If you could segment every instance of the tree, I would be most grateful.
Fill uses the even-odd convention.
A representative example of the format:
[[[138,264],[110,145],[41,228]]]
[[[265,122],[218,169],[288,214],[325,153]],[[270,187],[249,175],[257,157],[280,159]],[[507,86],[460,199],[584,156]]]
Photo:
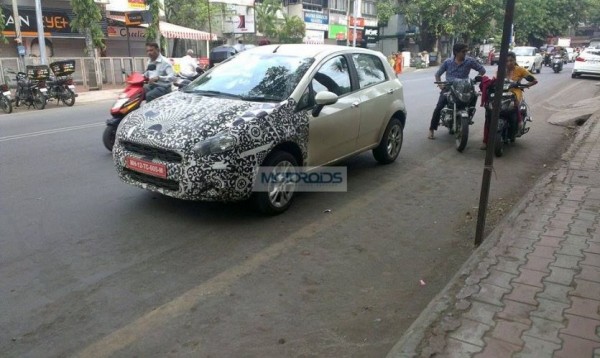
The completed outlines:
[[[265,0],[260,3],[256,3],[255,9],[256,19],[256,27],[259,32],[265,35],[270,38],[274,38],[278,37],[278,31],[280,20],[278,16],[282,9],[282,5],[280,0]]]
[[[146,33],[146,40],[149,42],[157,42],[162,49],[164,49],[166,42],[160,35],[159,31],[160,17],[160,11],[162,7],[160,0],[146,0],[146,5],[148,6],[151,16],[151,20],[148,26]]]
[[[208,31],[209,7],[207,0],[165,0],[164,3],[167,21],[174,24],[203,31]],[[216,4],[210,6],[211,17],[218,15],[220,11],[220,7]]]
[[[72,28],[84,34],[86,46],[85,51],[88,56],[94,56],[95,53],[94,48],[104,48],[104,42],[103,44],[104,35],[100,24],[102,20],[102,17],[100,9],[94,0],[71,0],[71,6],[75,16],[72,20],[71,23]]]
[[[400,9],[396,0],[381,0],[376,2],[376,5],[378,21],[379,26],[386,26],[389,20],[389,18],[399,13]]]
[[[284,15],[283,21],[280,26],[278,30],[279,41],[282,43],[301,43],[305,35],[305,24],[303,20],[297,16]]]

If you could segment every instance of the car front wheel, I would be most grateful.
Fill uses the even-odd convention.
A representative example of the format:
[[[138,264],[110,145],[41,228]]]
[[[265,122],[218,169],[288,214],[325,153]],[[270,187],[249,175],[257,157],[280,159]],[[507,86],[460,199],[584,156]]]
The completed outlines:
[[[402,123],[399,119],[394,117],[389,122],[378,146],[373,151],[373,155],[378,162],[382,164],[389,164],[395,161],[399,154],[403,143],[403,127]]]
[[[260,211],[265,214],[272,215],[276,215],[282,213],[288,209],[291,205],[295,190],[294,175],[290,175],[296,173],[297,161],[290,153],[283,151],[274,151],[263,161],[263,167],[270,167],[267,177],[268,183],[260,183],[265,187],[266,191],[256,192],[254,196],[255,203]],[[261,180],[260,176],[254,180]]]

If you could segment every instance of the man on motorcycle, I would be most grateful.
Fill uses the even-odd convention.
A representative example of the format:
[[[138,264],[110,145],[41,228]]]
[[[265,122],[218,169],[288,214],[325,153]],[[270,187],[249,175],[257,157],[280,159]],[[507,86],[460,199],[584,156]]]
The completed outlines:
[[[444,61],[438,70],[435,74],[435,81],[440,83],[442,74],[446,73],[446,81],[452,81],[455,79],[467,79],[471,70],[475,70],[479,72],[479,75],[483,76],[486,72],[483,66],[475,59],[466,56],[468,50],[468,46],[461,43],[456,43],[453,48],[453,54],[454,56]],[[435,139],[434,132],[438,128],[440,117],[440,113],[447,103],[447,98],[445,94],[447,90],[442,84],[439,85],[441,92],[437,104],[433,113],[429,130],[429,139]],[[477,97],[474,97],[472,107],[474,107],[476,103]]]
[[[160,54],[158,43],[146,43],[146,51],[150,60],[148,65],[155,65],[157,69],[150,71],[146,71],[144,75],[148,80],[148,84],[144,85],[146,102],[150,102],[155,99],[170,92],[172,83],[174,81],[175,77],[174,71],[172,66],[166,58]]]
[[[508,52],[506,66],[506,78],[512,82],[517,83],[524,79],[529,82],[526,87],[528,88],[538,83],[537,79],[526,69],[517,65],[516,58],[516,54],[513,52]],[[523,123],[519,113],[520,104],[523,98],[523,89],[516,87],[514,87],[509,90],[515,95],[515,109],[510,118],[509,123],[509,137],[511,138],[511,142],[514,142],[516,134],[521,130]],[[491,117],[491,111],[486,107],[485,117],[486,116],[484,128],[484,140],[480,150],[487,150],[487,133],[489,129],[489,125]]]

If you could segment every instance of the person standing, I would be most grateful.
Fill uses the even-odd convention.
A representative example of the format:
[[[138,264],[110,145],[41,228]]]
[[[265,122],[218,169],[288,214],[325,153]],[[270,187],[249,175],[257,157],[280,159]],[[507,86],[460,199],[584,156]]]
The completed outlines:
[[[150,102],[153,100],[170,92],[172,84],[175,78],[173,67],[165,57],[160,54],[158,43],[146,43],[146,52],[149,58],[148,66],[152,65],[156,66],[154,70],[148,70],[143,74],[148,79],[148,83],[144,85],[144,87],[146,102]]]
[[[441,77],[445,72],[445,78],[448,83],[456,79],[465,79],[469,78],[470,71],[474,70],[479,72],[479,75],[483,76],[486,71],[483,66],[474,59],[467,56],[468,48],[467,44],[456,43],[453,48],[453,56],[443,62],[438,70],[435,74],[435,78],[436,82],[441,82]],[[431,139],[435,139],[434,133],[437,129],[439,124],[441,110],[447,105],[447,98],[446,93],[448,90],[444,85],[440,84],[438,86],[441,90],[439,98],[431,119],[428,138]],[[476,103],[477,97],[474,97],[471,107],[474,107]]]

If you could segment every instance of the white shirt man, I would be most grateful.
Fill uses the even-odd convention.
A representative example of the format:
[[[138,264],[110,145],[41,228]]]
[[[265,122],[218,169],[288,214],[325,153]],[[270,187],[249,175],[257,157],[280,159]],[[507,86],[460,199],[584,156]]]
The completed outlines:
[[[196,75],[197,60],[193,57],[191,56],[195,53],[191,49],[187,51],[187,55],[183,57],[181,62],[180,65],[180,71],[182,75],[187,77],[191,77]]]

